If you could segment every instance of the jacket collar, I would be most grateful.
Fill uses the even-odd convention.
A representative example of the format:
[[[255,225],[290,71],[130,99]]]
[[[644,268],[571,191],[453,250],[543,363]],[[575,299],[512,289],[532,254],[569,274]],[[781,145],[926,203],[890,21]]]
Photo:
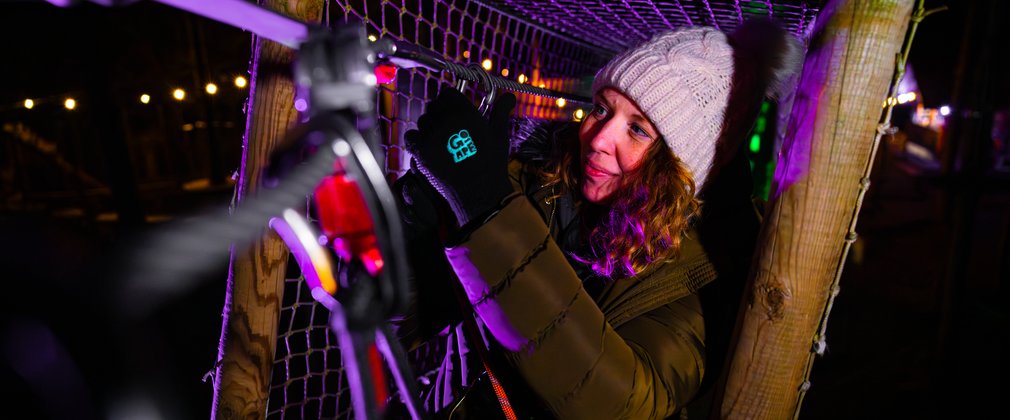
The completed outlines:
[[[691,230],[683,240],[680,255],[675,258],[654,263],[637,275],[614,280],[597,278],[588,267],[570,258],[569,261],[583,280],[587,290],[595,300],[609,322],[615,328],[624,322],[637,316],[696,292],[717,277],[715,268],[697,239],[697,232]],[[516,157],[519,163],[511,168],[513,177],[536,208],[549,228],[552,236],[565,253],[578,249],[578,216],[572,192],[561,195],[559,199],[551,199],[559,194],[551,188],[545,187],[536,170],[552,152],[577,131],[577,124],[567,124],[542,125],[534,128],[518,147]]]

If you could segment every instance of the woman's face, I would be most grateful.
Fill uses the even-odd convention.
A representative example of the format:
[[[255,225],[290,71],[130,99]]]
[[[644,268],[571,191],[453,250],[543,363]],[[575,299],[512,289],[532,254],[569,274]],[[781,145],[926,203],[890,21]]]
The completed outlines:
[[[597,204],[606,203],[617,189],[623,186],[626,179],[625,175],[638,168],[651,144],[659,139],[659,132],[632,100],[616,89],[604,87],[594,97],[594,108],[584,120],[579,131],[581,158],[580,163],[583,175],[581,182],[582,193],[587,200]]]

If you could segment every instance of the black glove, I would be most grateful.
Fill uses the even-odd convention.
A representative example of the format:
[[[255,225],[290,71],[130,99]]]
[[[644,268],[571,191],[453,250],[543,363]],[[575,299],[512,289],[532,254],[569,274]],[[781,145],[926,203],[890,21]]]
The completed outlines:
[[[440,232],[440,221],[452,218],[451,211],[443,198],[430,184],[424,175],[412,168],[393,183],[392,187],[397,203],[404,229],[405,239],[409,242],[416,237],[425,236],[439,237]]]
[[[509,143],[509,116],[515,106],[516,97],[509,93],[503,95],[494,103],[488,119],[484,118],[470,100],[454,89],[447,87],[442,89],[436,99],[428,104],[426,111],[418,120],[418,129],[408,131],[404,136],[407,149],[413,156],[417,167],[449,204],[461,227],[496,208],[503,199],[514,191],[507,174]]]

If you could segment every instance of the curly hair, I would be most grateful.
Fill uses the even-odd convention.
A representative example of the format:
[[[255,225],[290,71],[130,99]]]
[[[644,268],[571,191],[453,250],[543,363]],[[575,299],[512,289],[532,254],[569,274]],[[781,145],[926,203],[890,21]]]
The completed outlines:
[[[572,255],[576,260],[589,264],[596,273],[609,278],[634,275],[641,272],[652,262],[676,257],[679,253],[681,242],[693,218],[700,213],[701,201],[695,197],[695,183],[690,172],[660,138],[650,145],[640,165],[626,175],[623,185],[612,195],[608,205],[598,206],[583,200],[579,202],[583,225],[583,239],[588,241],[589,247],[585,255]],[[555,148],[556,153],[540,171],[547,187],[559,186],[568,191],[580,191],[582,174],[578,139],[565,142],[567,147]]]

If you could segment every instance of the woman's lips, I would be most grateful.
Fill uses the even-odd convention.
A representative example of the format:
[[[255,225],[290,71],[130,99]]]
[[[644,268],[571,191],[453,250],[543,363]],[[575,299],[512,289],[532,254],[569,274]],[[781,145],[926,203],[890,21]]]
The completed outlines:
[[[602,169],[590,162],[587,162],[584,166],[584,171],[587,176],[594,178],[601,178],[614,176],[615,175]]]

